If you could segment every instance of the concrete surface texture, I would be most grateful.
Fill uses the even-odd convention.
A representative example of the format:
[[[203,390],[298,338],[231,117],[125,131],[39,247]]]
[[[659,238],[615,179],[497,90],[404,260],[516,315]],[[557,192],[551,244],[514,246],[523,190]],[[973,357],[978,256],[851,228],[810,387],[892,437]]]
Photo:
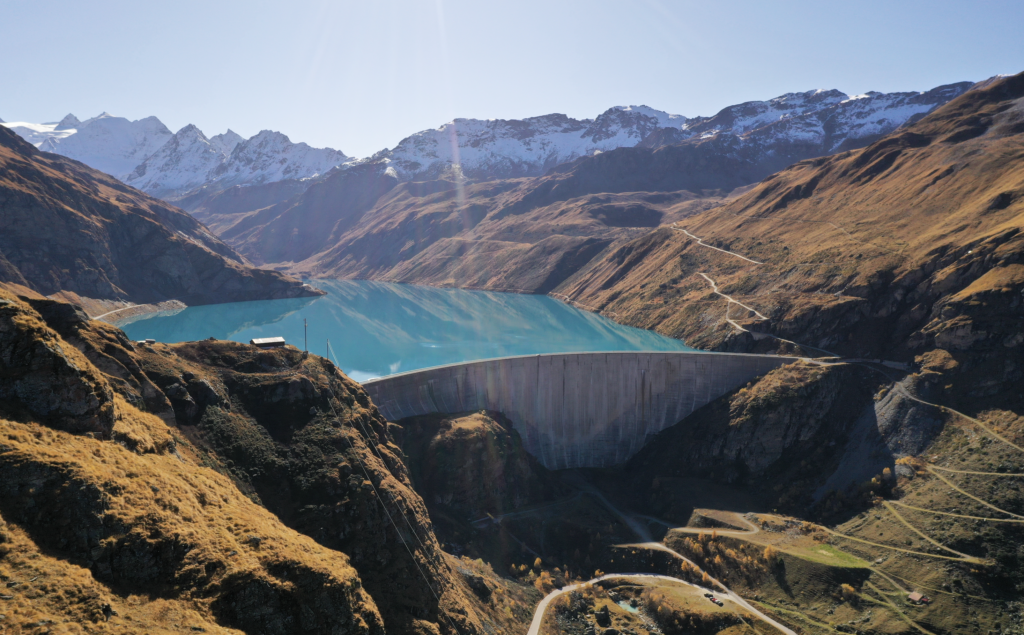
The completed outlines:
[[[639,450],[654,434],[680,421],[701,406],[775,368],[798,360],[792,357],[694,352],[602,352],[537,355],[494,359],[438,367],[373,379],[362,384],[385,418],[393,422],[409,416],[436,413],[456,413],[486,409],[501,412],[512,421],[527,450],[549,469],[610,466],[623,462]]]

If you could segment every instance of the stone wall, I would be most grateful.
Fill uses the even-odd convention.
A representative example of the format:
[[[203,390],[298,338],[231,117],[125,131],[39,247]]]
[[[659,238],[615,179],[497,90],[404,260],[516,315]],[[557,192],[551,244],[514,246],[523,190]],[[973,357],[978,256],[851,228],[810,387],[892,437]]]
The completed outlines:
[[[494,359],[432,368],[366,381],[363,386],[386,419],[396,421],[409,416],[436,413],[454,413],[486,409],[501,412],[512,421],[528,450],[550,469],[608,466],[623,462],[640,449],[652,435],[676,423],[705,404],[767,372],[797,359],[790,357],[693,352],[604,352],[537,355]]]

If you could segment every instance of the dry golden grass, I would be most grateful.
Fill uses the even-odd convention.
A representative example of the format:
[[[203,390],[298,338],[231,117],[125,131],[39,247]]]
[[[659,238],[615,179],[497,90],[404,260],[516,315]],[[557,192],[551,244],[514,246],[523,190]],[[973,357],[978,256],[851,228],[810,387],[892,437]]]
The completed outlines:
[[[284,569],[299,575],[317,575],[324,585],[344,588],[353,608],[369,623],[380,622],[372,601],[359,587],[358,577],[345,555],[324,548],[309,538],[284,527],[276,517],[241,494],[226,477],[183,460],[180,455],[166,451],[167,444],[151,443],[152,453],[139,455],[113,443],[54,431],[39,425],[0,420],[0,463],[15,473],[57,473],[65,482],[90,484],[101,492],[103,525],[124,527],[128,535],[112,534],[101,539],[98,550],[115,550],[127,541],[147,545],[157,554],[161,544],[173,543],[187,546],[187,552],[174,573],[183,580],[206,580],[203,586],[176,589],[182,603],[178,610],[198,612],[211,621],[212,596],[220,586],[230,587],[234,580],[288,587],[270,571]],[[122,422],[131,432],[149,439],[158,435],[162,422],[121,403]],[[28,533],[52,534],[52,527],[34,525]],[[37,495],[44,499],[51,493],[42,489]],[[23,545],[29,535],[19,531]],[[159,610],[149,618],[159,622]],[[146,610],[135,608],[133,613],[146,614]]]
[[[214,634],[241,633],[217,625],[205,611],[197,609],[191,602],[156,598],[143,595],[119,595],[97,580],[89,569],[52,556],[34,543],[27,532],[0,519],[0,581],[5,583],[0,589],[0,595],[11,599],[0,599],[0,632],[23,633],[47,632],[55,634],[98,633],[122,634],[137,633],[183,633],[195,628]]]
[[[716,282],[720,290],[771,318],[766,322],[738,320],[752,330],[767,331],[798,342],[855,356],[891,353],[928,314],[928,304],[946,294],[976,294],[1021,285],[1020,265],[998,266],[1006,258],[1011,264],[1024,247],[1024,111],[1019,103],[1024,91],[1024,76],[1016,76],[983,90],[969,92],[911,127],[861,150],[798,163],[767,179],[737,200],[682,221],[679,225],[708,243],[764,263],[759,265],[702,246],[681,232],[663,228],[630,242],[582,271],[555,290],[631,325],[655,329],[703,347],[730,347],[730,341],[747,337],[724,321],[726,300],[712,293],[704,273]],[[901,304],[916,287],[919,299]],[[856,324],[872,321],[871,327],[858,332]]]

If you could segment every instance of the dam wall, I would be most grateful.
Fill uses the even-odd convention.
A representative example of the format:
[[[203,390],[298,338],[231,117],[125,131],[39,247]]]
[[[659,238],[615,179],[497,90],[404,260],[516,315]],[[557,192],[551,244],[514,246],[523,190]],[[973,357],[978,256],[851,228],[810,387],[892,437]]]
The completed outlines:
[[[385,418],[393,422],[414,415],[489,410],[501,412],[512,422],[526,449],[549,469],[609,466],[622,463],[639,450],[653,435],[674,424],[707,403],[773,369],[798,360],[794,357],[696,352],[605,352],[534,355],[493,359],[431,368],[366,381],[362,385]]]

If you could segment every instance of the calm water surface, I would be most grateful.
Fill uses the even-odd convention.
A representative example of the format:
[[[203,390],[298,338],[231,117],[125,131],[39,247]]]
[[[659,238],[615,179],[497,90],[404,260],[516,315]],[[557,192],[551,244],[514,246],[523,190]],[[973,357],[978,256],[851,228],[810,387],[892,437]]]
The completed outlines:
[[[570,307],[549,297],[390,284],[366,281],[316,281],[315,285],[329,294],[324,297],[250,302],[191,307],[174,314],[160,314],[119,325],[134,341],[149,338],[168,343],[198,340],[211,337],[246,342],[253,338],[282,336],[291,344],[303,347],[303,319],[308,321],[308,348],[313,353],[326,356],[328,338],[340,367],[356,381],[444,364],[506,356],[581,351],[661,351],[694,350],[680,342],[651,332],[615,324],[606,318]]]

